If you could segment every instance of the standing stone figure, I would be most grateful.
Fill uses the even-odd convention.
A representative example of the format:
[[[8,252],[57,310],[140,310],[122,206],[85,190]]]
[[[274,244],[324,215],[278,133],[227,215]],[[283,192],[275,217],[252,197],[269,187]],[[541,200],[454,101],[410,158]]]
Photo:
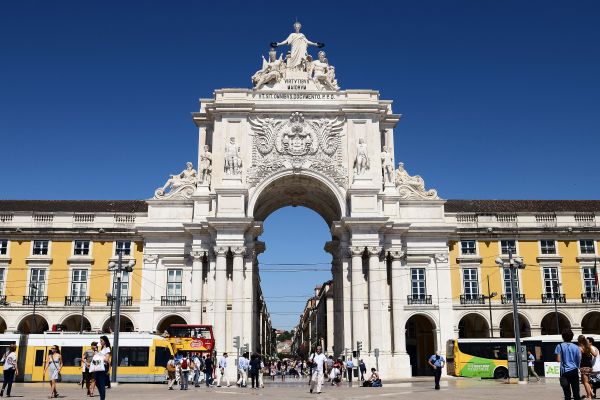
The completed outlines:
[[[256,72],[252,77],[252,81],[254,85],[257,89],[270,82],[273,81],[277,82],[282,79],[283,75],[282,71],[285,67],[283,60],[276,58],[276,52],[273,47],[269,52],[269,59],[268,63],[263,56],[263,64],[262,69]]]
[[[393,183],[394,175],[394,169],[392,157],[391,153],[388,148],[389,147],[384,146],[381,155],[382,167],[383,171],[384,183]]]
[[[186,162],[186,169],[179,174],[171,176],[162,188],[155,189],[155,198],[170,198],[183,191],[189,189],[193,192],[197,183],[197,173],[191,162]],[[170,192],[165,195],[165,191],[170,188]]]
[[[240,147],[236,145],[234,136],[230,138],[230,143],[226,144],[225,149],[225,173],[229,175],[237,175],[240,173],[240,169],[242,165],[240,154]]]
[[[354,169],[355,175],[359,176],[363,174],[370,169],[370,164],[368,155],[367,146],[363,138],[360,138],[357,148],[357,152],[354,164]]]
[[[302,26],[299,22],[294,22],[294,28],[295,32],[291,33],[286,40],[279,42],[275,42],[271,43],[272,48],[284,45],[290,45],[290,50],[289,59],[287,56],[287,67],[291,69],[297,68],[299,69],[302,65],[303,61],[306,60],[307,54],[307,49],[309,45],[316,46],[320,48],[324,47],[323,43],[309,41],[300,30]]]
[[[212,170],[212,155],[209,150],[209,146],[205,144],[204,148],[204,152],[200,154],[200,158],[199,173],[200,173],[199,182],[208,186],[209,186],[211,182]]]

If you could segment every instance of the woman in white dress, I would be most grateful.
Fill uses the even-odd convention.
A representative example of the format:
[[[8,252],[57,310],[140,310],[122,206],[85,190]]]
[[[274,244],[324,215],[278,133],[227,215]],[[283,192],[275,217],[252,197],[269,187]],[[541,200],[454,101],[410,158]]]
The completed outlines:
[[[54,398],[58,397],[57,388],[57,383],[60,378],[60,372],[63,366],[63,361],[58,346],[54,345],[50,349],[44,369],[44,377],[47,369],[48,373],[48,378],[50,382],[51,391],[48,398]]]

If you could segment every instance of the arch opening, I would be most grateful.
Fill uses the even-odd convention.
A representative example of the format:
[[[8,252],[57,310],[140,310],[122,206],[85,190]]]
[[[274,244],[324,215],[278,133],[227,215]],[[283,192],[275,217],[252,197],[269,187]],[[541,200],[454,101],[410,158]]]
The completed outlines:
[[[49,330],[49,324],[45,318],[38,314],[30,314],[23,318],[19,323],[17,329],[19,333],[26,334],[37,334],[42,333]]]
[[[7,328],[7,325],[5,319],[2,317],[0,317],[0,334],[6,333],[5,332]]]
[[[499,325],[500,329],[500,337],[505,338],[512,338],[515,336],[514,329],[514,320],[512,314],[506,314],[501,320]],[[531,330],[529,322],[523,315],[519,314],[519,324],[521,337],[527,337],[531,336]]]
[[[157,332],[162,334],[163,333],[168,330],[169,326],[173,324],[187,324],[186,320],[182,317],[178,315],[169,315],[165,317],[158,323],[156,330]]]
[[[429,367],[427,361],[429,356],[435,352],[436,334],[436,325],[431,319],[424,315],[417,314],[410,317],[407,321],[405,326],[406,344],[406,350],[409,355],[413,376],[433,375]]]
[[[540,324],[541,328],[541,335],[560,335],[563,329],[572,327],[569,320],[564,314],[560,313],[556,313],[552,312],[545,315],[542,319]]]
[[[489,325],[486,319],[482,316],[473,312],[462,317],[458,324],[459,332],[459,338],[485,338],[490,337],[490,330]]]
[[[121,315],[120,320],[120,332],[134,332],[135,328],[133,323],[129,317]],[[111,316],[113,317],[107,319],[104,323],[101,330],[105,333],[112,333],[115,319],[115,316]]]
[[[600,312],[593,311],[586,314],[583,318],[581,323],[582,329],[582,334],[586,335],[587,334],[593,334],[600,335]]]
[[[82,316],[79,314],[74,314],[65,318],[61,324],[63,330],[70,332],[76,332],[81,330],[82,326]],[[91,331],[91,324],[88,319],[84,315],[83,320],[83,332],[87,332]]]

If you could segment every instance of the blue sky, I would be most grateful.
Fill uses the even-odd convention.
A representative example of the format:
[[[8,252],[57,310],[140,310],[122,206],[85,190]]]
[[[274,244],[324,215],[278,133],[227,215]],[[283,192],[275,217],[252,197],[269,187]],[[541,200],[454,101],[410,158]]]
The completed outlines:
[[[181,170],[187,160],[194,160],[197,132],[189,114],[199,108],[198,98],[210,97],[214,88],[247,86],[270,42],[284,40],[297,16],[308,39],[325,42],[328,59],[335,67],[341,88],[375,88],[394,103],[394,111],[403,115],[396,131],[396,160],[403,160],[410,174],[419,174],[445,198],[600,199],[598,176],[600,65],[600,3],[596,1],[407,1],[285,2],[247,1],[193,2],[29,1],[0,2],[0,119],[2,189],[0,199],[116,199],[149,198],[169,173]],[[280,210],[264,223],[268,251],[260,257],[263,263],[317,263],[331,260],[321,248],[328,235],[324,222],[314,213],[299,208]],[[280,296],[277,283],[294,281],[285,296],[307,295],[317,282],[327,279],[327,273],[263,273],[263,285],[266,296]],[[303,301],[270,303],[276,325],[290,327],[298,320],[294,312],[303,308]],[[291,234],[298,235],[299,241],[292,250]]]

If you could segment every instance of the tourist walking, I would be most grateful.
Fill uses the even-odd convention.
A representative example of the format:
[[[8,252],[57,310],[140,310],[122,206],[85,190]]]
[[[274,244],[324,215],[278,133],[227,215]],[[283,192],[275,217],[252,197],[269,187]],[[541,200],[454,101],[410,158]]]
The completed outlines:
[[[535,357],[532,353],[531,351],[528,351],[527,361],[528,365],[528,380],[530,380],[532,375],[536,377],[538,383],[541,380],[535,370],[535,361],[536,361]]]
[[[202,372],[202,363],[201,358],[198,353],[194,353],[192,359],[192,364],[194,375],[193,374],[193,379],[194,387],[199,387],[200,385],[201,378]]]
[[[179,365],[180,367],[180,390],[188,390],[189,379],[190,365],[190,361],[187,355],[188,354],[184,354],[182,359],[181,360]]]
[[[251,357],[249,364],[249,370],[252,388],[253,389],[258,389],[259,387],[259,382],[258,378],[261,368],[261,361],[257,354],[255,352]]]
[[[350,356],[346,362],[346,370],[348,382],[352,383],[352,378],[354,366],[354,363],[352,357]]]
[[[596,398],[596,386],[600,380],[600,352],[596,346],[595,347],[595,342],[593,337],[588,337],[587,339],[590,344],[592,348],[593,353],[596,355],[594,359],[594,363],[592,367],[592,372],[590,376],[590,384],[592,387],[593,397]]]
[[[207,387],[212,385],[213,383],[213,379],[214,361],[210,353],[206,356],[205,363],[204,362],[205,379],[206,385]]]
[[[90,367],[90,371],[94,376],[95,384],[98,389],[100,400],[104,400],[106,391],[106,377],[107,379],[106,368],[107,363],[106,361],[107,353],[103,353],[98,350],[98,346],[94,344],[96,342],[93,342],[92,347],[93,355]],[[93,386],[91,390],[93,393]]]
[[[571,329],[565,328],[562,333],[563,343],[558,344],[555,349],[556,360],[560,363],[560,384],[563,390],[565,400],[570,400],[571,398],[580,399],[579,376],[579,367],[581,359],[581,352],[578,346],[572,343],[574,335]]]
[[[366,374],[367,370],[366,366],[363,360],[364,359],[360,359],[359,364],[360,377],[361,381],[363,381],[365,380],[364,375]]]
[[[57,387],[57,383],[60,378],[60,372],[62,368],[63,364],[62,358],[58,346],[54,345],[50,349],[43,373],[45,377],[46,371],[48,371],[48,377],[50,384],[51,390],[49,398],[54,398],[58,397]]]
[[[443,356],[441,356],[439,351],[436,351],[434,355],[429,358],[428,362],[432,369],[433,369],[434,375],[435,387],[434,385],[435,390],[440,390],[440,380],[443,369],[445,365],[445,360]]]
[[[228,355],[227,353],[223,353],[223,355],[219,358],[218,362],[218,366],[217,373],[218,371],[217,382],[217,387],[221,387],[221,381],[223,380],[227,383],[227,387],[231,387],[228,375],[226,374],[228,362]]]
[[[589,378],[592,373],[592,369],[594,362],[594,360],[598,354],[594,354],[592,347],[584,335],[580,335],[578,338],[578,345],[580,349],[581,353],[581,357],[579,371],[581,375],[581,381],[584,387],[586,394],[586,399],[591,399],[593,394],[592,389]]]
[[[85,350],[82,356],[81,364],[82,366],[82,386],[85,385],[87,394],[88,397],[92,396],[92,373],[90,372],[90,368],[92,360],[94,353],[93,347],[96,346],[97,348],[97,342],[93,341],[90,346],[90,349]]]
[[[312,354],[309,360],[311,363],[313,373],[312,374],[310,385],[310,393],[313,393],[316,385],[316,393],[319,394],[321,393],[324,375],[325,364],[327,360],[325,355],[322,352],[322,347],[317,345],[316,352]]]
[[[104,358],[105,375],[106,375],[104,382],[105,382],[106,387],[111,388],[111,382],[109,372],[110,374],[110,368],[112,359],[111,346],[108,338],[105,334],[100,337],[100,349],[99,351],[103,354]],[[98,385],[98,383],[95,384]]]
[[[247,385],[248,372],[249,362],[248,357],[248,353],[246,352],[239,358],[238,365],[238,371],[240,375],[240,376],[236,384],[240,387],[246,387]]]
[[[176,380],[176,367],[173,355],[170,355],[169,360],[167,363],[166,368],[167,372],[168,390],[173,390],[173,386]]]
[[[260,367],[258,375],[258,382],[260,387],[263,388],[264,388],[263,376],[263,372],[265,368],[265,364],[264,364],[262,355],[259,354],[257,355],[260,363]]]
[[[12,386],[14,379],[18,374],[17,358],[16,353],[16,344],[11,344],[8,349],[8,350],[2,358],[3,366],[3,383],[2,388],[0,391],[0,398],[4,395],[5,388],[6,390],[7,397],[11,397],[11,392]]]

